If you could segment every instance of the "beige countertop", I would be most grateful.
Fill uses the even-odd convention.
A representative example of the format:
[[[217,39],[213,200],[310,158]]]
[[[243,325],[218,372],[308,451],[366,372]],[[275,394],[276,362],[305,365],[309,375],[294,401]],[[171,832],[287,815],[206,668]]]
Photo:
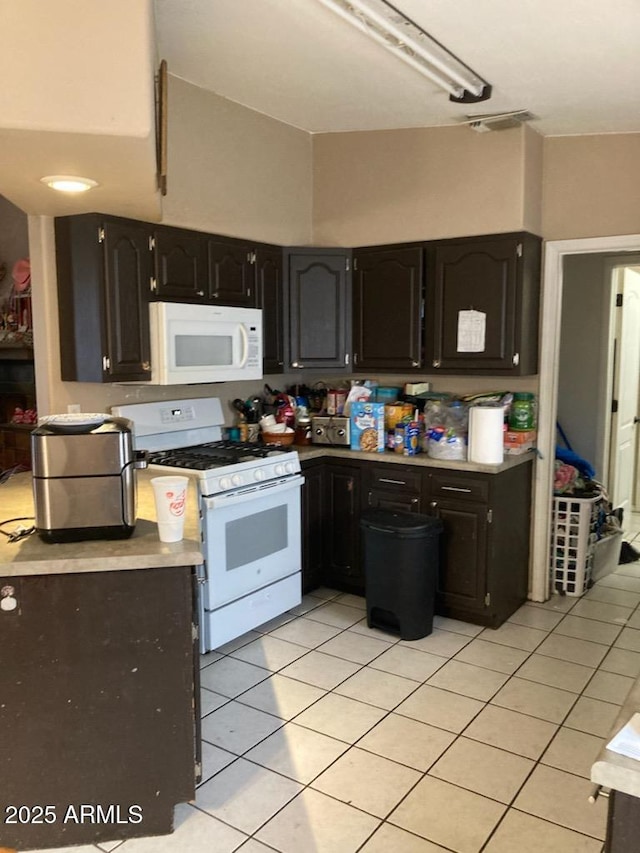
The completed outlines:
[[[640,761],[632,759],[609,750],[604,745],[591,769],[591,780],[595,783],[633,796],[640,797]],[[605,742],[608,743],[626,724],[636,712],[640,711],[640,678],[638,678],[630,690],[613,727]]]
[[[385,451],[381,453],[370,453],[352,450],[348,448],[329,445],[312,445],[293,448],[298,451],[301,462],[317,458],[333,458],[354,459],[380,463],[390,463],[408,465],[413,465],[425,468],[445,468],[453,471],[497,474],[516,466],[534,461],[536,457],[535,451],[529,451],[525,454],[505,456],[502,464],[490,465],[467,461],[456,461],[433,458],[424,453],[420,453],[414,456],[406,456],[389,451]]]
[[[192,482],[189,487],[188,505],[184,539],[177,543],[163,543],[159,541],[152,490],[148,480],[154,475],[147,471],[137,471],[138,491],[137,512],[138,518],[133,535],[129,539],[88,541],[75,543],[53,544],[45,543],[35,534],[14,543],[9,542],[7,537],[0,535],[0,577],[104,571],[194,565],[202,564],[202,554],[199,543],[196,488]],[[17,474],[0,486],[0,520],[34,515],[34,508],[30,473]],[[10,533],[17,524],[4,524],[2,529]]]

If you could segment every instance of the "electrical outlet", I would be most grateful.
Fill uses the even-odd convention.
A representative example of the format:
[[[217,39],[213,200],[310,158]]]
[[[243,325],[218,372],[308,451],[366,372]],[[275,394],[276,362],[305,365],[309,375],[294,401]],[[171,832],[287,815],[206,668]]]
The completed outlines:
[[[70,413],[79,413],[81,412],[81,408],[80,404],[76,403],[72,403],[67,405],[67,412]]]

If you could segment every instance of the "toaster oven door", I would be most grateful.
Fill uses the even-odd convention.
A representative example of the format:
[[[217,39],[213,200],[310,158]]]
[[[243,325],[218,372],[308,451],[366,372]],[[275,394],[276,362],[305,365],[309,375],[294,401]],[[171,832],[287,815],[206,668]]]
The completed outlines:
[[[36,529],[45,531],[112,527],[135,526],[135,484],[133,468],[127,466],[120,476],[33,478]]]

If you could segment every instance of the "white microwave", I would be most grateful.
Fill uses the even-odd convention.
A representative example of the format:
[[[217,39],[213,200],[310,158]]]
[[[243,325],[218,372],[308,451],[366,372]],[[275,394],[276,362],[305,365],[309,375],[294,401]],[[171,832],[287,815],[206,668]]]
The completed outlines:
[[[151,302],[149,306],[151,334],[151,383],[162,385],[191,384],[262,378],[262,311],[258,309],[168,302]]]

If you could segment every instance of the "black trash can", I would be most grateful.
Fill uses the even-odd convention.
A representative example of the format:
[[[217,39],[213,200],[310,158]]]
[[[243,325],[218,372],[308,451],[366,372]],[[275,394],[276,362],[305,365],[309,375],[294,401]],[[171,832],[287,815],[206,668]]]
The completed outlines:
[[[426,636],[432,632],[436,581],[439,565],[439,539],[443,523],[437,518],[414,513],[375,508],[364,512],[361,519],[363,546],[367,619],[368,626],[398,634],[403,640],[415,640]]]

